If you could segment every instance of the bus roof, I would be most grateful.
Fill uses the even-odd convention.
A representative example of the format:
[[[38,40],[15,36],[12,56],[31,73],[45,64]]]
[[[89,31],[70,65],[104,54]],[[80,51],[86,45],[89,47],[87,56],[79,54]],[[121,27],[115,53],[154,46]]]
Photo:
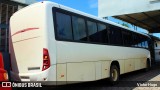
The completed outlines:
[[[86,13],[72,8],[53,2],[49,1],[41,1],[36,3],[35,3],[28,6],[16,12],[15,14],[24,10],[24,9],[28,9],[37,5],[38,6],[41,4],[45,4],[46,6],[50,6],[60,8],[71,12],[79,14],[83,16],[87,17],[100,21],[104,23],[107,23],[115,26],[120,27],[124,29],[128,30],[132,32],[138,33],[139,34],[144,35],[148,37],[150,36],[146,33],[139,32],[129,28],[116,23],[111,21],[100,18],[99,18],[96,16],[89,14]]]

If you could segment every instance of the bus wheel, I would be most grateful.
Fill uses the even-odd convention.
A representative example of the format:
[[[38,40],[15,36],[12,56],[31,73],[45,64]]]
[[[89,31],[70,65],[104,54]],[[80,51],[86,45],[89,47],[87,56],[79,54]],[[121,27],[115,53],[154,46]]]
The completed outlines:
[[[110,79],[109,77],[111,84],[115,84],[118,83],[119,79],[120,72],[119,71],[118,67],[116,65],[112,65],[110,69]]]

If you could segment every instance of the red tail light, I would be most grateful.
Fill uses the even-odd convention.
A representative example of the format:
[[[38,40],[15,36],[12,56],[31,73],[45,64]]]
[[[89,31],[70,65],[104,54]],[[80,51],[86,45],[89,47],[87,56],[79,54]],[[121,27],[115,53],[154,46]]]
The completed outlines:
[[[42,71],[43,71],[49,68],[50,66],[50,60],[49,53],[47,49],[43,48],[43,64]]]

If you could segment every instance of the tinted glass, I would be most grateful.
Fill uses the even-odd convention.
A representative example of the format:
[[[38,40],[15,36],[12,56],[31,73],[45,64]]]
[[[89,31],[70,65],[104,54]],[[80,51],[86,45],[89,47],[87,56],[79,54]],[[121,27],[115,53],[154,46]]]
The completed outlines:
[[[98,33],[100,37],[100,42],[103,43],[108,43],[108,40],[107,29],[106,25],[102,24],[98,24]]]
[[[85,20],[84,19],[73,16],[72,17],[72,24],[73,28],[74,40],[78,40],[87,41],[87,37],[85,25]]]
[[[109,27],[110,33],[109,31],[109,36],[110,44],[118,45],[122,45],[122,38],[121,29],[115,26],[110,25],[112,26]]]
[[[132,37],[132,33],[130,32],[124,31],[122,32],[123,38],[123,42],[124,46],[132,46],[133,44]]]
[[[99,42],[99,34],[97,32],[97,26],[95,22],[87,21],[87,25],[89,37],[89,40],[92,42]]]
[[[60,39],[72,40],[72,34],[71,21],[71,17],[68,15],[57,12],[56,11],[56,15],[57,27],[57,37]]]

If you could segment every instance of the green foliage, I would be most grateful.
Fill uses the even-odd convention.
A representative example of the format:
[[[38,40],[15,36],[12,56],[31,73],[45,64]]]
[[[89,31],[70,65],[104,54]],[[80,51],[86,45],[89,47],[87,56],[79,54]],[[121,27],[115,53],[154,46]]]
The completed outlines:
[[[129,28],[129,25],[126,23],[122,23],[122,25]]]

